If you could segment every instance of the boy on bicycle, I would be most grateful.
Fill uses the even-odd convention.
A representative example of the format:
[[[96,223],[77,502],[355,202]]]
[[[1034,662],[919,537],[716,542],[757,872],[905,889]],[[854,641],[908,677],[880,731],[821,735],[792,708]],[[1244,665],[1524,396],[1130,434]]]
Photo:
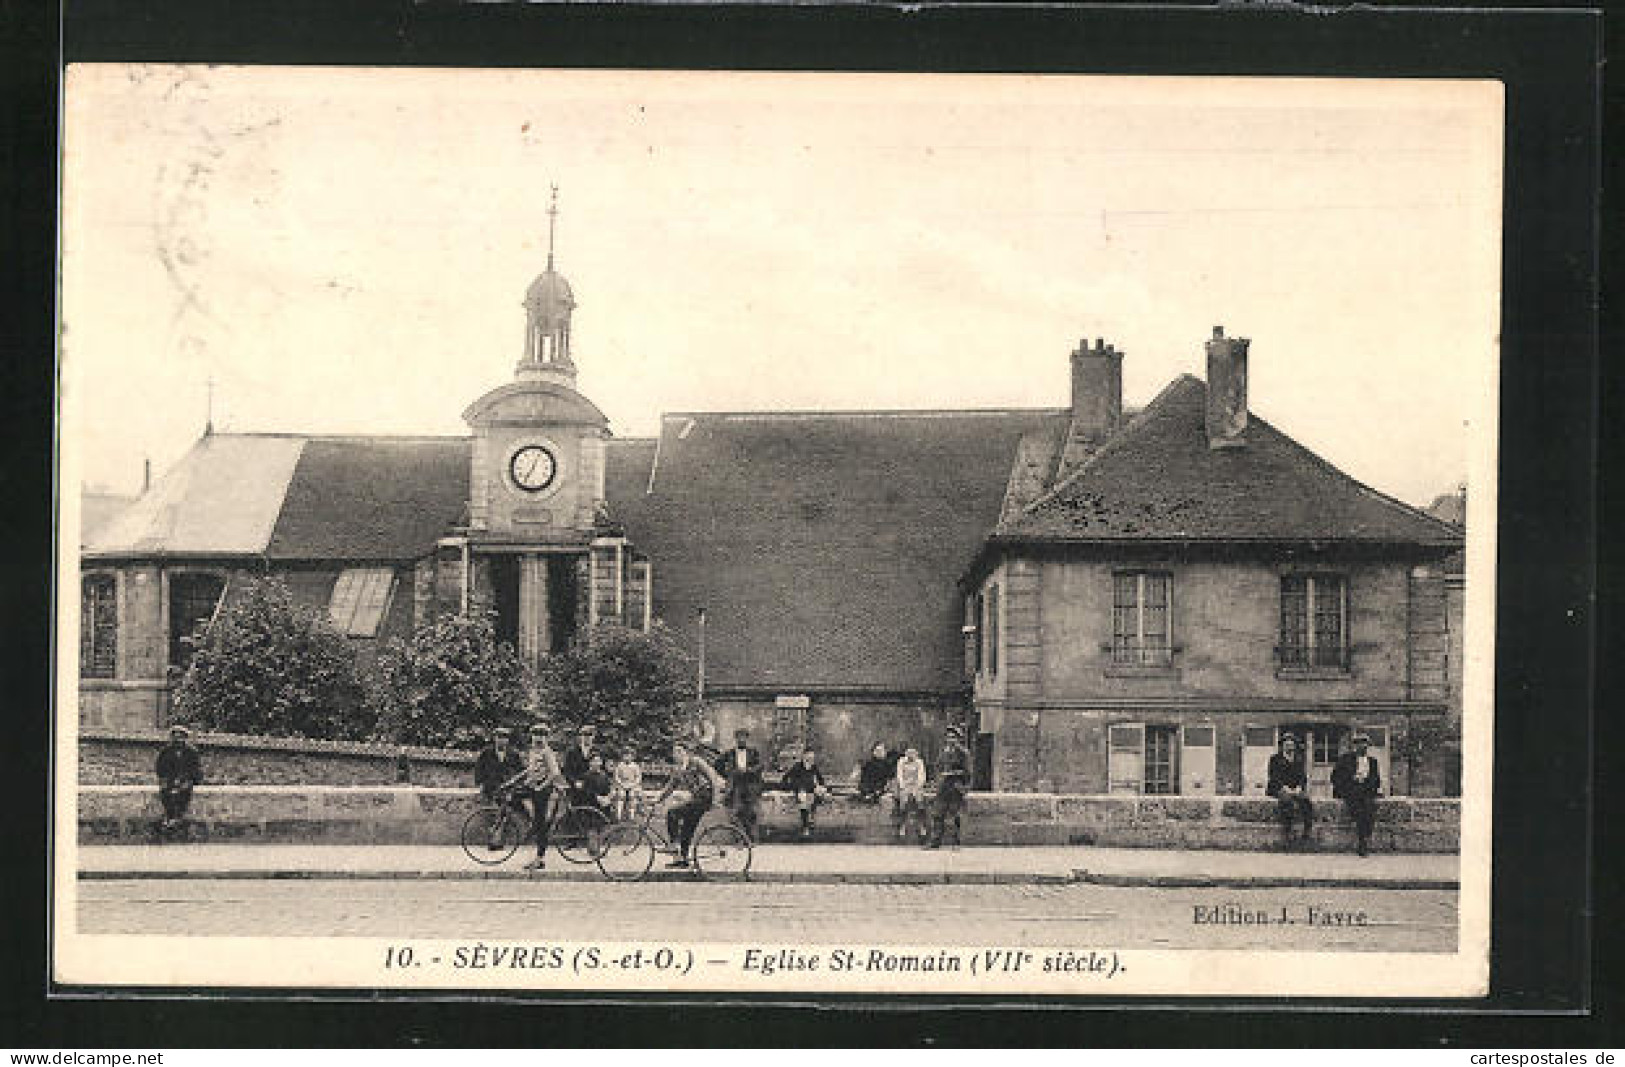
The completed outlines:
[[[695,831],[702,817],[723,789],[723,784],[718,774],[705,760],[694,757],[686,743],[678,740],[673,746],[674,769],[657,802],[671,798],[676,802],[667,812],[667,833],[678,849],[677,858],[666,865],[673,868],[686,868],[690,866],[690,853]]]

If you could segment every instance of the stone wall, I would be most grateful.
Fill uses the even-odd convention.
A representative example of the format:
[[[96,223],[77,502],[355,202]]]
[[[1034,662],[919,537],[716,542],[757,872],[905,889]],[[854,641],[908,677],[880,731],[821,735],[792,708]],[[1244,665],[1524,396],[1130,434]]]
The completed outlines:
[[[404,746],[202,733],[191,739],[200,752],[206,783],[213,785],[372,786],[400,784],[404,755],[406,781],[417,786],[466,787],[473,783],[474,752]],[[167,740],[166,734],[147,731],[84,730],[80,732],[78,765],[80,785],[153,784],[157,752]]]
[[[1046,845],[1255,850],[1276,848],[1279,838],[1272,801],[1235,798],[1152,798],[1081,796],[1053,794],[971,794],[962,836],[966,845]],[[350,787],[200,786],[191,809],[191,841],[323,844],[457,844],[462,823],[478,802],[473,789],[425,787]],[[1459,850],[1459,805],[1455,801],[1398,798],[1379,802],[1373,845],[1378,851],[1451,852]],[[79,795],[79,839],[82,844],[145,842],[161,812],[154,788],[133,786],[85,786]],[[813,847],[819,842],[898,843],[889,804],[866,805],[839,795],[819,812]],[[762,799],[760,833],[765,842],[793,840],[799,821],[792,797],[771,792]],[[1339,804],[1318,805],[1314,849],[1352,850],[1353,832]]]

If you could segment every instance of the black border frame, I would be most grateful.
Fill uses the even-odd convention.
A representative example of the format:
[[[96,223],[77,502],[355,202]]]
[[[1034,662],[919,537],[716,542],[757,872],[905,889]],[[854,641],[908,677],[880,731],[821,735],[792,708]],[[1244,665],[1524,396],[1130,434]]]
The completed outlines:
[[[13,635],[3,659],[17,733],[5,750],[13,868],[2,953],[16,968],[0,1041],[17,1046],[221,1046],[286,1043],[293,1035],[333,1045],[378,1047],[472,1042],[828,1045],[839,1042],[962,1044],[1063,1042],[1189,1044],[1404,1044],[1604,1041],[1618,1019],[1584,1012],[1612,1008],[1607,976],[1593,992],[1592,929],[1593,690],[1599,604],[1595,597],[1599,400],[1620,395],[1599,390],[1597,306],[1603,20],[1598,10],[1338,9],[1333,13],[1279,6],[1188,7],[536,5],[300,0],[250,6],[214,0],[70,0],[65,11],[6,4],[7,47],[21,58],[0,64],[10,120],[4,127],[9,199],[3,240],[7,330],[5,499],[37,505],[3,512],[15,557],[2,586]],[[45,915],[46,765],[50,679],[54,420],[56,101],[62,61],[171,62],[960,71],[1500,78],[1507,87],[1500,548],[1492,994],[1481,1002],[1312,1001],[1285,1015],[1274,1001],[1022,1000],[1021,1024],[1002,1006],[929,997],[880,1005],[855,997],[750,1002],[748,1029],[731,1003],[699,996],[618,1005],[531,999],[367,1004],[354,992],[248,995],[230,1001],[120,992],[105,997],[49,996],[45,928],[21,920]]]

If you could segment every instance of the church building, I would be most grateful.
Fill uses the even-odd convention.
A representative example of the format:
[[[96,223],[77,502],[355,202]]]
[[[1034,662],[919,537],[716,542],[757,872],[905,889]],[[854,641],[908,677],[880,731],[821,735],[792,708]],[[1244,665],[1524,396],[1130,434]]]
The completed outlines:
[[[82,551],[79,713],[85,729],[152,730],[166,724],[172,680],[185,665],[189,635],[218,611],[242,576],[276,574],[358,644],[362,656],[446,612],[492,611],[499,636],[533,664],[606,623],[645,629],[662,620],[700,663],[707,710],[720,737],[743,724],[775,755],[809,742],[840,772],[878,741],[935,751],[947,723],[967,726],[980,789],[1075,793],[1257,794],[1279,737],[1292,732],[1306,745],[1314,791],[1325,792],[1331,763],[1355,730],[1368,734],[1396,792],[1438,790],[1429,763],[1390,756],[1412,723],[1445,716],[1453,681],[1442,562],[1462,546],[1461,530],[1358,483],[1251,413],[1247,393],[1248,341],[1215,331],[1205,345],[1206,380],[1181,375],[1139,412],[1122,407],[1122,353],[1101,341],[1076,347],[1067,405],[1023,410],[666,413],[656,438],[615,438],[602,411],[578,391],[570,322],[576,299],[549,250],[547,266],[526,291],[526,339],[512,378],[465,407],[466,436],[445,437],[206,433],[147,493],[88,536]]]

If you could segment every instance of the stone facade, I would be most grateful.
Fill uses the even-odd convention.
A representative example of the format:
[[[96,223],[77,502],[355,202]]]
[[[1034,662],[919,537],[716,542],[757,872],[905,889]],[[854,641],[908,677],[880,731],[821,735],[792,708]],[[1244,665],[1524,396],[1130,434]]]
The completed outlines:
[[[983,577],[973,597],[985,614],[980,626],[989,636],[972,683],[979,726],[993,748],[992,788],[1101,794],[1124,789],[1110,774],[1112,727],[1168,731],[1169,791],[1242,796],[1262,792],[1261,759],[1244,751],[1265,732],[1319,726],[1328,737],[1371,731],[1390,793],[1410,792],[1409,765],[1388,756],[1413,719],[1438,719],[1445,714],[1444,587],[1432,572],[1401,560],[1222,556],[1124,550],[1113,558],[1091,553],[1008,554]],[[1283,666],[1279,657],[1282,577],[1298,573],[1336,574],[1345,585],[1346,665],[1308,668]],[[1114,575],[1144,572],[1167,575],[1170,647],[1164,663],[1123,663],[1114,653]],[[1209,743],[1188,749],[1193,738]]]

